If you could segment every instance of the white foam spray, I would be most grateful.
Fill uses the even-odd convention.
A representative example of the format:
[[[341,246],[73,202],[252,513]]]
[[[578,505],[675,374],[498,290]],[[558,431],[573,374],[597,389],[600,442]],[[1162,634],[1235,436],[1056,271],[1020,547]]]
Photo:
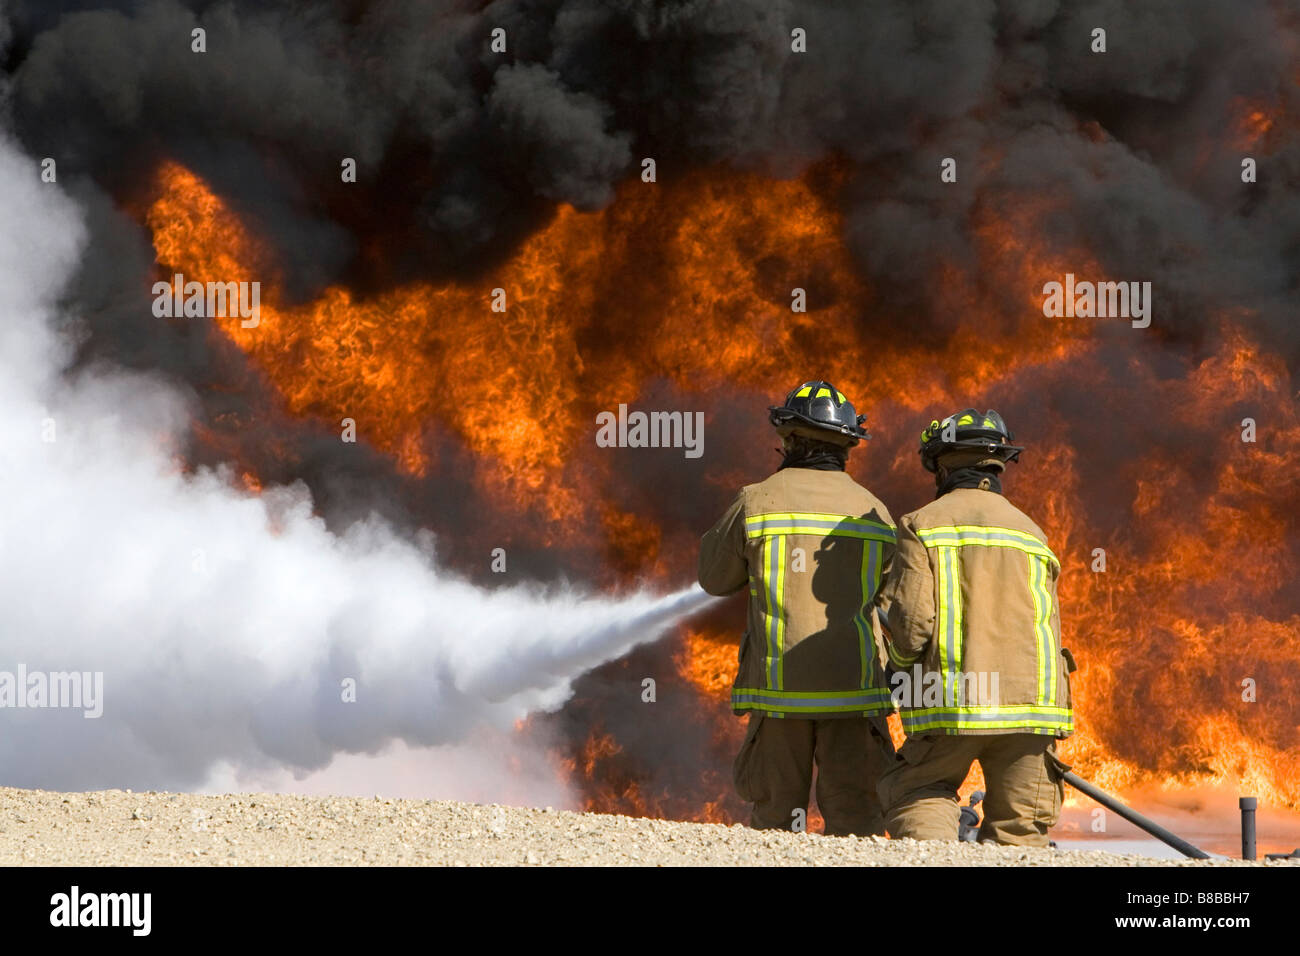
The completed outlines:
[[[56,300],[86,241],[77,207],[56,186],[39,182],[37,162],[0,138],[0,641],[0,669],[103,672],[103,716],[86,720],[81,710],[0,709],[0,785],[54,788],[200,788],[224,781],[321,771],[340,754],[391,753],[445,744],[459,784],[446,793],[431,780],[429,796],[473,794],[484,800],[503,773],[499,743],[521,716],[562,706],[577,675],[653,639],[709,600],[697,587],[669,595],[590,596],[570,588],[506,587],[487,591],[438,568],[431,549],[404,542],[377,519],[336,536],[313,513],[305,487],[268,488],[259,498],[240,492],[225,473],[184,474],[172,451],[191,416],[182,395],[151,376],[98,369],[67,376],[68,344],[59,338]],[[512,800],[529,799],[516,780]],[[485,773],[475,776],[477,751]]]

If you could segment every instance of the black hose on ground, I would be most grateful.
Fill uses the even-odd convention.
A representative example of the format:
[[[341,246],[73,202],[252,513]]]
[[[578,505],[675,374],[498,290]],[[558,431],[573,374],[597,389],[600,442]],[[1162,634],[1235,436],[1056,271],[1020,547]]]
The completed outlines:
[[[1111,810],[1152,836],[1160,840],[1189,858],[1198,859],[1210,859],[1209,854],[1139,813],[1072,772],[1069,767],[1052,754],[1048,754],[1055,768],[1063,781],[1103,806]]]

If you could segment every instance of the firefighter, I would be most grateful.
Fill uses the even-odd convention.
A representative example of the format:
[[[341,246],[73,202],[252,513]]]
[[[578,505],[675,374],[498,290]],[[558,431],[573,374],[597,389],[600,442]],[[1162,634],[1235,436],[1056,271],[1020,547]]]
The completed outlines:
[[[924,467],[936,476],[937,499],[900,520],[895,559],[883,589],[889,681],[907,738],[879,784],[888,828],[894,838],[957,839],[959,822],[958,790],[974,761],[979,760],[987,786],[979,840],[1044,847],[1059,815],[1064,787],[1053,770],[1056,740],[1073,732],[1069,677],[1074,662],[1061,646],[1056,583],[1061,568],[1041,529],[1002,495],[1001,474],[1022,452],[998,412],[966,409],[930,426],[921,434],[920,454]]]
[[[816,797],[828,835],[883,835],[885,829],[875,784],[894,752],[883,716],[893,709],[883,675],[883,646],[873,630],[873,601],[893,557],[895,528],[884,504],[844,472],[849,450],[868,435],[848,398],[827,381],[808,381],[790,392],[782,405],[769,408],[769,417],[782,441],[781,467],[764,481],[743,487],[723,516],[703,537],[699,565],[699,584],[712,595],[726,595],[748,588],[748,628],[740,644],[738,673],[732,692],[733,712],[750,715],[746,736],[733,766],[738,794],[752,805],[751,826],[761,829],[804,830],[815,765],[817,772]]]

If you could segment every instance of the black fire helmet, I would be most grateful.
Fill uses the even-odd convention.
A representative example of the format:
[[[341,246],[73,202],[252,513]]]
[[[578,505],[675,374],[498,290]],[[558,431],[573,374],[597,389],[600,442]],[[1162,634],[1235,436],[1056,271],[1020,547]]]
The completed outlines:
[[[992,409],[980,414],[973,408],[967,408],[945,418],[941,421],[935,420],[922,432],[919,450],[924,468],[933,473],[938,471],[938,458],[956,452],[982,453],[988,458],[1004,463],[1017,460],[1024,447],[1012,444],[1013,437],[1001,415]]]
[[[825,441],[851,446],[871,437],[862,427],[866,417],[858,414],[845,395],[828,382],[817,380],[803,383],[790,392],[782,405],[769,407],[770,422],[782,436],[797,433]]]

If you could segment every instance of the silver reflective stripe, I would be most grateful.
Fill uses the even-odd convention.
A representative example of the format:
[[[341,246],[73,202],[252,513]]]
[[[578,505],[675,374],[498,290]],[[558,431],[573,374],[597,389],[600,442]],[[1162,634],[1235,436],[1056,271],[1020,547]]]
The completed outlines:
[[[1045,647],[1047,654],[1047,666],[1049,682],[1047,699],[1043,703],[1056,705],[1058,676],[1061,666],[1061,657],[1059,651],[1059,644],[1052,629],[1051,618],[1054,608],[1053,598],[1048,584],[1050,569],[1044,564],[1041,574],[1041,581],[1047,613],[1044,623]]]
[[[890,700],[888,692],[881,690],[875,690],[866,693],[854,692],[838,695],[830,694],[823,696],[789,696],[753,691],[734,691],[732,697],[733,704],[742,703],[758,704],[771,708],[780,708],[784,710],[795,710],[811,708],[826,709],[839,707],[853,709],[859,709],[876,704],[888,704]]]
[[[1059,562],[1047,545],[1029,533],[1009,530],[1004,531],[974,527],[963,527],[959,528],[927,529],[917,531],[919,539],[928,547],[989,545],[996,546],[1007,546],[1041,555],[1059,566]]]
[[[957,720],[979,722],[993,722],[1013,720],[1048,719],[1066,719],[1068,715],[1063,708],[1052,708],[1041,711],[1035,710],[1018,711],[1013,709],[985,712],[955,711],[909,711],[905,713],[908,718],[915,721],[944,720]],[[1048,710],[1060,710],[1062,713],[1044,712]]]
[[[850,517],[817,517],[801,515],[796,513],[773,513],[747,518],[745,524],[747,536],[752,537],[775,533],[788,533],[797,528],[831,531],[838,529],[846,533],[853,533],[874,535],[886,540],[895,540],[896,532],[892,526],[870,520]]]
[[[1049,693],[1049,685],[1054,682],[1050,680],[1049,672],[1052,666],[1050,622],[1051,606],[1050,594],[1044,586],[1044,578],[1046,570],[1046,561],[1030,556],[1030,586],[1035,612],[1035,631],[1037,651],[1038,678],[1037,699],[1040,704],[1049,705],[1054,704],[1054,694]]]
[[[1074,730],[1073,722],[1068,719],[1056,719],[1036,718],[1029,721],[1009,722],[1007,726],[988,725],[985,729],[992,730],[1004,730],[1008,733],[1058,733],[1062,731],[1070,733]],[[947,733],[955,731],[981,729],[968,726],[946,726],[936,723],[923,723],[909,722],[905,719],[902,724],[906,734],[924,734],[934,732],[942,732]]]
[[[776,688],[776,666],[781,650],[777,642],[776,624],[777,616],[776,591],[777,584],[775,571],[776,563],[776,539],[768,538],[764,540],[764,558],[766,569],[766,592],[765,597],[767,608],[766,623],[768,650],[767,661],[766,686],[770,689]]]
[[[766,678],[768,689],[779,689],[782,685],[783,663],[783,644],[785,625],[783,604],[786,536],[776,535],[764,539],[767,593],[767,628],[769,649]]]
[[[943,700],[956,699],[951,696],[960,689],[957,685],[957,673],[961,667],[960,637],[962,628],[962,609],[960,583],[958,579],[958,559],[956,546],[940,546],[938,550],[940,577],[939,583],[941,600],[940,607],[942,637],[940,666]]]
[[[863,560],[862,593],[863,606],[859,612],[862,620],[861,649],[861,675],[860,686],[864,689],[868,687],[871,673],[870,657],[874,657],[875,651],[874,629],[872,624],[874,600],[878,587],[880,543],[873,540],[863,541],[864,548]]]
[[[1008,710],[983,713],[975,713],[948,711],[919,712],[904,710],[902,716],[903,728],[910,733],[930,729],[949,729],[984,726],[995,728],[1005,725],[1007,730],[1030,726],[1069,728],[1073,726],[1072,712],[1064,709],[1045,709],[1050,712]]]

